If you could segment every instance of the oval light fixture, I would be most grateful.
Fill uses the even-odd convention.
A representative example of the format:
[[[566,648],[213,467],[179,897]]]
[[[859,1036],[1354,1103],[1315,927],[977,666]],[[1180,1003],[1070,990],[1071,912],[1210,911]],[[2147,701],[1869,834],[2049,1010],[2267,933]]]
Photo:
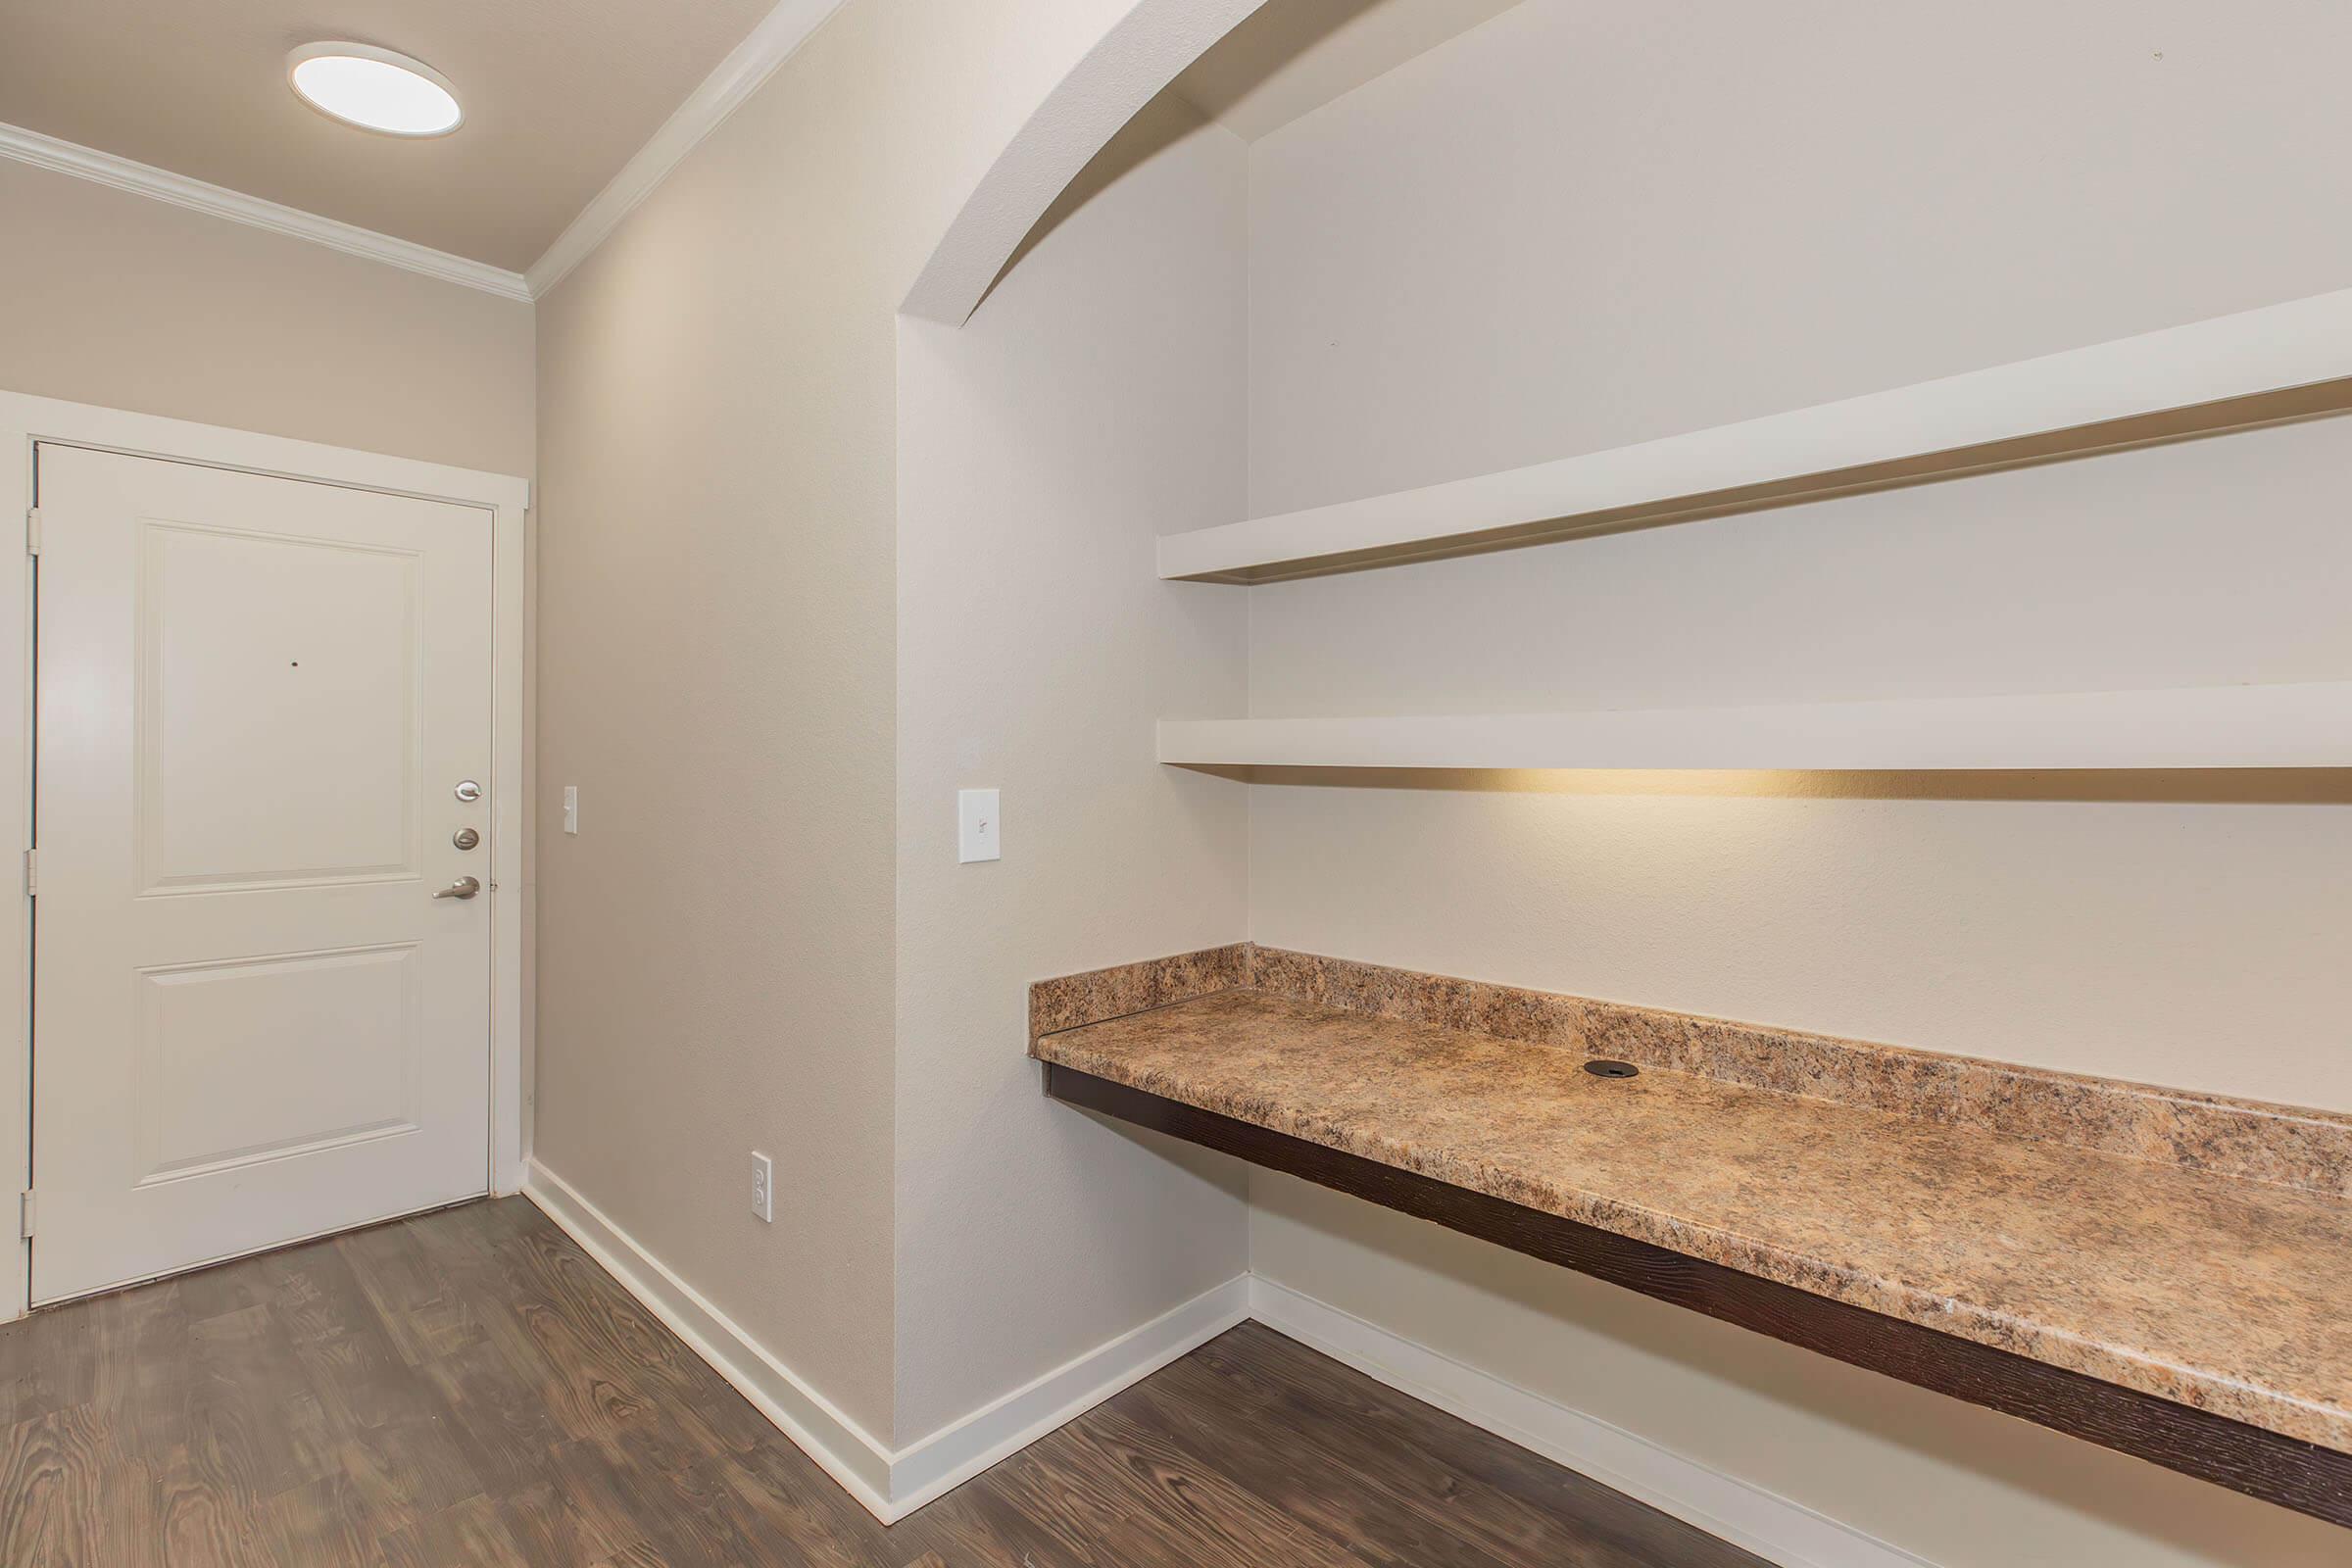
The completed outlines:
[[[298,98],[336,121],[387,135],[420,138],[444,135],[458,128],[465,118],[451,82],[422,62],[376,46],[348,42],[317,42],[296,48],[288,56],[288,80]]]

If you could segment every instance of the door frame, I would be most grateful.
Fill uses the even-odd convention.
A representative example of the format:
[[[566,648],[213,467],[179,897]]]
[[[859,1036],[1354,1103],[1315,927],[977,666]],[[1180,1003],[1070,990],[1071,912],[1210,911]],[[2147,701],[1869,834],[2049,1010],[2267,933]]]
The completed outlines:
[[[492,960],[489,1189],[499,1196],[520,1191],[528,1149],[529,999],[524,986],[528,905],[526,854],[533,818],[527,739],[530,483],[527,479],[172,418],[0,390],[0,495],[13,496],[18,517],[33,503],[33,444],[45,441],[457,503],[489,512],[493,535],[493,722],[490,881]],[[0,1239],[15,1207],[6,1195],[31,1187],[31,903],[23,874],[5,862],[31,845],[33,647],[31,556],[23,544],[0,549]],[[30,1244],[7,1238],[0,1245],[0,1322],[29,1309]],[[14,524],[0,514],[0,540]]]

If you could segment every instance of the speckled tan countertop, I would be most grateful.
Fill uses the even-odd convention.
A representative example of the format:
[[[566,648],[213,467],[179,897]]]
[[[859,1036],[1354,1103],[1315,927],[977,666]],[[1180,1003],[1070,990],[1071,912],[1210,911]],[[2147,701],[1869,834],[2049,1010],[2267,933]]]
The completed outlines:
[[[1033,1056],[2284,1434],[2352,1452],[2352,1202],[2332,1194],[2226,1176],[1967,1125],[1647,1066],[1637,1079],[1609,1080],[1582,1072],[1583,1052],[1330,1007],[1243,987],[1181,1002],[1138,997],[1148,1010],[1039,1035]]]

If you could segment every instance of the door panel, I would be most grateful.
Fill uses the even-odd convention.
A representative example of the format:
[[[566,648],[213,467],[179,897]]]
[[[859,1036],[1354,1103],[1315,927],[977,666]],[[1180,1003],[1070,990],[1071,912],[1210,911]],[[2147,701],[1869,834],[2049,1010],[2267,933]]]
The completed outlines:
[[[488,1165],[489,899],[435,899],[461,876],[488,881],[491,800],[458,801],[455,784],[490,780],[491,517],[480,509],[46,444],[35,455],[44,536],[39,574],[34,1047],[35,1301],[51,1300],[485,1192]],[[484,835],[471,852],[452,843],[463,826]]]
[[[416,944],[356,952],[251,958],[142,970],[139,1049],[130,1085],[139,1133],[138,1185],[221,1170],[362,1139],[416,1131],[423,1054]],[[318,1019],[337,1019],[338,1050],[317,1050]],[[248,1092],[255,1083],[270,1086],[267,1096]]]
[[[247,887],[416,875],[416,726],[420,664],[417,554],[244,534],[173,523],[142,523],[138,690],[139,843],[143,890]]]

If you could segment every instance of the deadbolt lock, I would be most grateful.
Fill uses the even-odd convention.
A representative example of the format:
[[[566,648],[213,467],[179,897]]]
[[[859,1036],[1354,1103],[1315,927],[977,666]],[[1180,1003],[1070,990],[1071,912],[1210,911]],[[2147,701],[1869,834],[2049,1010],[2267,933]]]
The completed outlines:
[[[480,836],[474,828],[468,826],[457,829],[452,836],[454,846],[462,851],[474,849],[480,843]]]
[[[461,781],[455,787],[453,793],[459,802],[471,803],[480,800],[482,796],[482,790],[478,783],[470,779]]]

